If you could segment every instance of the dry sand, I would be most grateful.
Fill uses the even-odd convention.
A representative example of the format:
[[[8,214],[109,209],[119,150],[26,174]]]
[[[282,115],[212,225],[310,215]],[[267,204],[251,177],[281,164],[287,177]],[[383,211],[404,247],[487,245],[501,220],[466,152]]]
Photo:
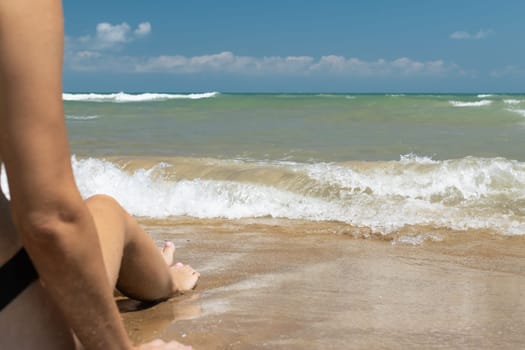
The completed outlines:
[[[167,340],[174,339],[199,349],[514,349],[525,348],[525,240],[520,237],[504,237],[480,233],[442,234],[443,242],[425,241],[422,245],[393,244],[390,239],[366,238],[336,224],[318,224],[298,222],[260,221],[211,221],[181,219],[167,222],[145,222],[153,237],[159,241],[170,238],[178,246],[177,259],[192,265],[203,274],[196,290],[150,308],[139,310],[137,303],[124,300],[119,302],[127,329],[135,343],[159,337]]]

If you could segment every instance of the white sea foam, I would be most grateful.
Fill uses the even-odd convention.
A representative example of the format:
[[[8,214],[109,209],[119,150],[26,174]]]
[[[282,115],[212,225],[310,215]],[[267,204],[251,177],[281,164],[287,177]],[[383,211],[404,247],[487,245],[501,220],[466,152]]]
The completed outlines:
[[[66,120],[72,120],[83,121],[99,119],[101,117],[97,115],[80,116],[70,115],[66,115]]]
[[[410,154],[402,155],[400,157],[400,163],[405,164],[411,163],[426,164],[437,164],[438,162],[427,156],[420,156],[413,153],[408,153]]]
[[[510,105],[516,105],[521,103],[521,100],[513,99],[507,99],[503,100],[504,103]]]
[[[344,201],[353,206],[354,216],[351,222],[355,224],[370,227],[381,232],[388,232],[399,229],[406,225],[426,225],[446,227],[459,230],[489,228],[505,234],[525,234],[525,219],[519,215],[514,215],[514,211],[521,211],[520,201],[525,199],[525,164],[503,159],[482,159],[470,158],[429,163],[427,159],[414,159],[409,163],[389,162],[377,167],[366,167],[359,169],[338,166],[331,164],[317,164],[308,166],[307,170],[310,176],[329,183],[333,187],[342,189],[336,194]]]
[[[129,174],[124,171],[114,164],[96,159],[90,159],[77,161],[73,158],[73,165],[80,191],[85,197],[98,193],[108,194],[114,197],[131,213],[138,216],[165,217],[176,215],[188,215],[201,218],[212,218],[216,217],[233,218],[269,216],[321,220],[334,210],[334,205],[320,199],[309,199],[301,195],[291,193],[266,186],[257,184],[230,182],[232,181],[194,180],[168,181],[156,176],[159,168],[155,167],[148,170],[142,169]]]
[[[406,157],[401,161],[352,166],[324,163],[311,164],[287,163],[275,163],[273,167],[284,167],[304,180],[305,185],[278,183],[271,186],[257,182],[257,176],[250,182],[229,180],[197,179],[189,180],[162,176],[165,165],[160,164],[155,167],[128,173],[115,164],[97,159],[73,160],[77,182],[84,197],[100,192],[111,195],[120,201],[124,207],[134,215],[158,218],[180,215],[186,215],[202,218],[214,218],[275,217],[316,221],[333,220],[370,228],[376,232],[387,233],[401,229],[407,225],[426,225],[460,230],[473,229],[490,229],[503,234],[525,234],[525,220],[521,203],[525,202],[525,163],[498,158],[491,159],[469,158],[436,162],[427,157]]]
[[[438,242],[443,241],[443,238],[439,235],[432,233],[422,233],[415,236],[401,236],[397,238],[392,241],[392,245],[404,244],[407,245],[420,245],[424,243],[425,241],[429,241]]]
[[[493,101],[491,100],[481,100],[479,101],[449,101],[450,104],[455,107],[478,107],[487,106],[493,103]]]
[[[334,94],[318,94],[317,97],[330,98],[339,98],[352,99],[356,99],[356,96],[352,95],[348,95]]]
[[[512,108],[508,108],[505,110],[515,113],[520,114],[520,115],[525,117],[525,109],[518,109]]]
[[[187,215],[200,218],[217,218],[274,217],[318,221],[333,220],[371,228],[374,232],[385,233],[396,231],[407,225],[423,225],[461,230],[474,229],[487,229],[504,234],[525,235],[525,219],[522,208],[525,201],[525,163],[498,158],[484,159],[469,157],[462,159],[442,161],[432,161],[425,157],[410,156],[399,162],[389,162],[357,166],[352,166],[324,163],[311,164],[281,163],[277,165],[307,176],[317,183],[317,188],[312,188],[311,183],[299,190],[265,185],[259,183],[196,179],[192,180],[176,180],[173,176],[165,178],[161,175],[168,165],[161,163],[149,169],[140,169],[130,174],[111,162],[96,159],[72,160],[78,186],[84,198],[99,192],[113,196],[133,215],[160,218],[179,215]],[[395,243],[410,244],[420,244],[426,240],[435,240],[440,238],[431,233],[413,237],[401,236]],[[0,180],[5,193],[9,196],[5,174],[3,171]]]
[[[481,198],[493,196],[508,195],[510,190],[517,199],[525,196],[525,163],[498,158],[485,159],[469,157],[459,160],[433,161],[425,157],[414,157],[410,159],[404,159],[400,162],[387,162],[379,166],[358,169],[324,163],[309,165],[305,168],[310,177],[345,189],[358,190],[365,193],[380,197],[397,196],[432,203],[439,202],[446,203],[456,201],[474,201]]]
[[[164,101],[174,99],[202,99],[214,97],[218,95],[218,92],[197,93],[185,94],[148,93],[132,94],[121,92],[117,93],[109,93],[105,94],[95,93],[89,93],[85,94],[81,93],[63,93],[62,96],[64,101],[103,102],[115,102],[120,103],[133,102]]]
[[[493,94],[478,94],[477,97],[480,98],[488,98],[494,96]]]

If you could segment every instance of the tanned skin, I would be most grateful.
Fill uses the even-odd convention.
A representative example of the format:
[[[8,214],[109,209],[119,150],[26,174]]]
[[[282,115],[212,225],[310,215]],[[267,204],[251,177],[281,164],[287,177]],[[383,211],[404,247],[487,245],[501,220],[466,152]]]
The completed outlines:
[[[86,203],[81,197],[74,180],[64,118],[62,96],[63,20],[61,2],[57,0],[0,0],[0,162],[4,163],[7,172],[11,201],[3,199],[4,214],[9,210],[11,223],[6,222],[6,215],[0,215],[3,227],[12,226],[31,258],[40,276],[40,282],[50,300],[60,312],[69,327],[85,349],[133,349],[132,345],[126,333],[113,298],[113,289],[116,283],[124,292],[137,299],[155,300],[168,298],[179,289],[176,284],[194,287],[199,274],[187,266],[185,270],[168,266],[154,244],[127,213],[110,198],[98,197]],[[173,349],[185,348],[178,343],[157,341],[144,345],[144,348]]]

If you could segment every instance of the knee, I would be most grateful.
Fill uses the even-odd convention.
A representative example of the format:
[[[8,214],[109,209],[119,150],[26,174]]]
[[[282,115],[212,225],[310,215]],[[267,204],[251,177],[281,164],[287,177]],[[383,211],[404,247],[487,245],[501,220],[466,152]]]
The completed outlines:
[[[85,203],[92,215],[95,219],[99,218],[103,218],[106,220],[118,220],[123,223],[127,227],[130,215],[126,211],[117,201],[117,200],[110,196],[101,194],[96,194],[86,199]]]
[[[118,202],[112,197],[107,195],[101,194],[97,194],[92,196],[85,200],[86,205],[91,209],[110,209],[108,208],[115,209],[120,209],[121,208]]]

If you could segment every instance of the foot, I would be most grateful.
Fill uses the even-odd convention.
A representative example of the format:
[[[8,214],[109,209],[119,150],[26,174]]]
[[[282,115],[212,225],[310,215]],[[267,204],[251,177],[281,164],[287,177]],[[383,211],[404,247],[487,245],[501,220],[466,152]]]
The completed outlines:
[[[173,255],[175,251],[175,247],[172,242],[166,242],[162,250],[162,254],[167,264],[170,268],[172,279],[175,286],[175,292],[181,292],[188,291],[194,289],[200,276],[200,273],[194,270],[191,266],[183,264],[179,262],[173,265]]]

